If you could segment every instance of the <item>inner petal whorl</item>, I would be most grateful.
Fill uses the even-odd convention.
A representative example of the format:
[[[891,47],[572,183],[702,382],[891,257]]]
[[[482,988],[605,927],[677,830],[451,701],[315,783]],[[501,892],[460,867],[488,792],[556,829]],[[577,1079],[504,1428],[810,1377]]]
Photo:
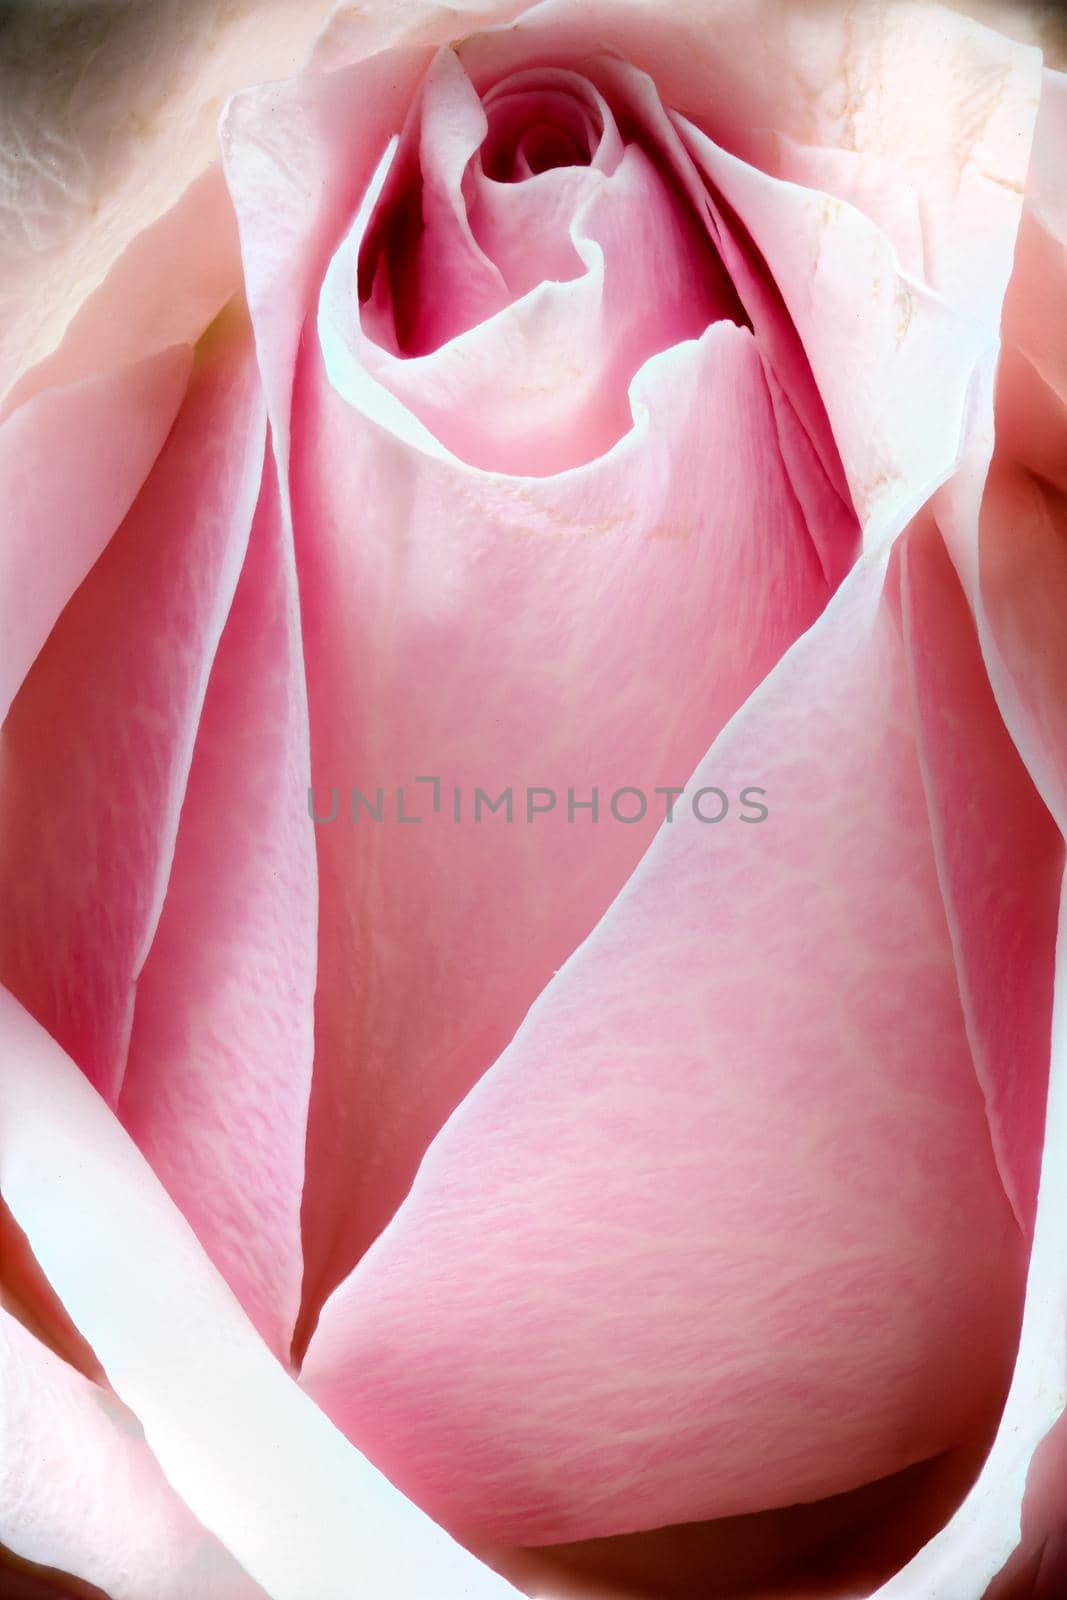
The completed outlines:
[[[515,182],[557,166],[589,166],[594,160],[612,115],[589,84],[577,74],[559,71],[548,75],[525,72],[511,76],[486,93],[483,101],[488,127],[478,158],[486,176],[498,182]],[[541,154],[540,161],[531,159],[531,152]]]
[[[361,336],[374,375],[462,460],[484,469],[537,476],[552,475],[601,456],[632,427],[629,387],[645,362],[722,321],[747,322],[703,215],[652,138],[644,139],[640,115],[588,76],[565,68],[535,67],[507,75],[478,94],[455,51],[445,50],[432,63],[358,243]]]

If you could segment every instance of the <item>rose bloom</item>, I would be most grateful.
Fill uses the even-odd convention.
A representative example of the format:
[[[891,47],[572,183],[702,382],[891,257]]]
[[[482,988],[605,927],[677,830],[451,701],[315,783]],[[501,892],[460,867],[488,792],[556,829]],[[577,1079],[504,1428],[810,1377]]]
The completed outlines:
[[[0,637],[0,1395],[0,1594],[144,1600],[439,1600],[516,1595],[1063,1600],[1067,1580],[1067,1026],[1060,913],[1067,792],[1067,98],[1050,19],[1004,6],[975,19],[922,0],[799,5],[780,0],[580,0],[276,4],[12,8],[3,22]]]

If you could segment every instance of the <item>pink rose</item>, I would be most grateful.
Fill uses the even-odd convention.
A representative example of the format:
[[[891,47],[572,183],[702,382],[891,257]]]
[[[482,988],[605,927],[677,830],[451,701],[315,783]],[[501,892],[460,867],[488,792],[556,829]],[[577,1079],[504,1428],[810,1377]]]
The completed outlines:
[[[800,8],[779,0],[496,0],[328,6],[277,0],[271,6],[29,10],[6,24],[0,693],[0,1211],[4,1421],[0,1459],[0,1596],[102,1594],[113,1600],[439,1600],[512,1594],[1053,1600],[1067,1592],[1067,1159],[1060,894],[1067,820],[1067,86],[1015,12],[982,24],[925,0]]]

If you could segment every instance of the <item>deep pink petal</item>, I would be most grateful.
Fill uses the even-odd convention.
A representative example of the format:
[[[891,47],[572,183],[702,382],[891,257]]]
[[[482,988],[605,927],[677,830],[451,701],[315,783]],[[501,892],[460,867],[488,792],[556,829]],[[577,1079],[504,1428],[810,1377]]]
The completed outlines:
[[[301,1296],[300,1210],[311,1064],[316,928],[316,876],[313,839],[306,815],[308,732],[295,589],[284,560],[274,475],[268,471],[238,587],[215,657],[200,722],[159,926],[137,984],[133,1026],[118,1112],[269,1345],[286,1360]]]
[[[124,522],[66,609],[18,694],[3,730],[0,775],[0,885],[5,913],[0,935],[0,975],[42,1024],[71,1051],[87,1075],[112,1101],[121,1085],[136,985],[158,918],[208,673],[241,567],[262,471],[264,424],[252,353],[243,327],[226,321],[204,351],[174,431]]]
[[[428,71],[408,118],[418,179],[421,227],[416,243],[404,240],[403,255],[411,254],[410,268],[420,287],[409,334],[413,350],[431,350],[506,305],[511,296],[499,268],[482,249],[471,230],[463,188],[464,172],[486,133],[486,116],[453,51],[440,51]]]

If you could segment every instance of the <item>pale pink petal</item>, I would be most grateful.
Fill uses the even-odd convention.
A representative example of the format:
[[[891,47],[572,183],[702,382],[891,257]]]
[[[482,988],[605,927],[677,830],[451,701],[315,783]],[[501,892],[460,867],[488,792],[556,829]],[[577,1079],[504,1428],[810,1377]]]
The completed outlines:
[[[164,1475],[192,1512],[274,1600],[305,1600],[344,1593],[346,1600],[406,1600],[425,1593],[444,1600],[487,1600],[515,1593],[408,1503],[338,1434],[270,1354],[197,1244],[196,1238],[119,1124],[77,1068],[7,993],[0,992],[0,1179],[7,1202],[73,1319],[95,1350],[117,1395],[137,1418]]]
[[[1064,1525],[1063,1469],[1066,1451],[1062,1419],[1067,1395],[1067,1279],[1063,1266],[1063,1219],[1067,1212],[1067,1019],[1064,953],[1067,948],[1067,926],[1061,909],[1044,1154],[1023,1321],[1013,1380],[996,1438],[978,1480],[955,1516],[906,1567],[878,1591],[878,1600],[979,1600],[1004,1567],[1004,1580],[993,1584],[989,1600],[1057,1600],[1058,1591],[1033,1589],[1048,1544],[1051,1568],[1057,1559],[1057,1542]],[[1023,1502],[1036,1489],[1029,1514]]]
[[[927,518],[910,533],[903,552],[902,601],[923,779],[958,972],[962,1002],[978,1078],[984,1092],[999,1171],[1022,1229],[1031,1235],[1044,1138],[1055,940],[1063,867],[1063,838],[1037,793],[999,716],[981,657],[971,615],[937,529]]]
[[[983,1600],[1059,1600],[1067,1590],[1067,1427],[1067,1413],[1063,1410],[1033,1451],[1026,1474],[1017,1549],[997,1575]],[[1028,1441],[1033,1438],[1033,1423],[1047,1421],[1050,1408],[1038,1406],[1028,1417],[1024,1407],[1007,1412],[1005,1420],[1010,1427],[1023,1415]],[[1002,1497],[1011,1513],[1017,1514],[1020,1484],[1017,1467],[1010,1478],[1011,1489]],[[997,1456],[1002,1470],[1006,1462],[1003,1450]],[[1067,1400],[1062,1388],[1058,1392],[1061,1400]]]
[[[60,1300],[42,1272],[25,1235],[0,1196],[0,1306],[19,1321],[38,1340],[67,1364],[95,1383],[103,1380],[103,1374],[94,1352],[71,1321]]]
[[[5,911],[0,931],[0,976],[112,1101],[122,1081],[136,982],[150,945],[166,886],[178,817],[211,663],[240,571],[261,478],[265,430],[247,324],[227,317],[205,346],[177,423],[126,519],[66,609],[20,690],[3,728],[0,773],[0,891]],[[77,480],[68,487],[76,505]]]
[[[204,702],[159,926],[137,984],[133,1028],[118,1112],[263,1336],[286,1359],[301,1296],[300,1207],[311,1061],[316,929],[316,875],[313,838],[306,814],[308,731],[294,587],[284,561],[273,472],[268,472],[237,591],[219,644]]]
[[[585,268],[571,235],[570,221],[599,181],[590,166],[567,165],[550,168],[519,182],[503,183],[488,178],[479,170],[475,170],[470,207],[471,224],[485,251],[501,267],[513,295],[518,299],[546,281],[565,282],[582,274]]]
[[[1052,66],[1067,59],[1067,35],[1064,15],[1058,7],[1042,4],[1021,6],[1013,0],[948,0],[953,8],[1020,42],[1037,46],[1043,50],[1046,59]]]
[[[217,165],[195,180],[171,208],[132,239],[101,283],[78,308],[56,350],[21,375],[8,394],[1,409],[5,415],[48,388],[61,388],[138,361],[171,345],[193,345],[240,287],[240,267],[235,221],[221,172]]]
[[[1049,67],[1042,71],[1040,108],[1027,182],[1027,209],[1061,245],[1067,247],[1067,200],[1060,157],[1064,135],[1067,130],[1067,72]]]
[[[806,188],[823,191],[859,210],[880,228],[892,245],[903,273],[910,277],[926,282],[925,248],[922,217],[916,188],[896,161],[855,150],[800,145],[783,134],[771,133],[757,164],[771,175]]]
[[[108,1387],[94,1383],[52,1353],[6,1312],[0,1309],[0,1361],[5,1379],[0,1397],[0,1542],[25,1560],[64,1571],[97,1585],[115,1600],[253,1600],[264,1593],[195,1518],[171,1488],[146,1443],[138,1420]],[[6,1574],[0,1573],[0,1592],[7,1596]]]
[[[1020,235],[1018,274],[1005,306],[1005,336],[1013,363],[997,404],[998,446],[979,519],[960,521],[949,529],[960,564],[968,573],[991,678],[1001,709],[1038,788],[1063,831],[1067,831],[1067,657],[1061,624],[1067,599],[1067,465],[1067,330],[1060,312],[1067,287],[1067,198],[1049,168],[1059,157],[1067,124],[1067,75],[1048,71],[1034,158],[1033,193]]]
[[[684,801],[606,917],[540,998],[506,1052],[438,1135],[398,1216],[324,1311],[303,1372],[308,1391],[401,1485],[452,1525],[526,1542],[579,1537],[816,1499],[947,1449],[995,1412],[1014,1354],[1025,1247],[999,1179],[967,1039],[924,799],[899,620],[879,564],[867,559],[715,743],[686,789],[763,787],[770,814],[761,824],[702,824]]]
[[[469,0],[463,5],[453,5],[450,0],[421,0],[416,4],[391,5],[387,8],[337,0],[315,43],[310,59],[312,70],[328,74],[367,61],[388,51],[411,52],[421,56],[425,68],[433,52],[444,44],[465,39],[472,32],[506,26],[526,9],[526,0]]]
[[[1001,713],[1032,777],[1062,832],[1067,819],[1062,708],[1064,661],[1060,615],[1067,586],[1063,548],[1064,350],[1059,319],[1040,316],[1065,274],[1063,243],[1067,230],[1061,183],[1055,182],[1066,103],[1063,75],[1046,73],[1027,208],[1020,233],[1015,274],[1005,309],[1006,348],[997,393],[997,453],[979,512],[980,479],[939,497],[938,514],[976,615],[985,661]],[[939,1536],[883,1590],[885,1600],[953,1600],[990,1593],[990,1600],[1052,1600],[1062,1551],[1059,1541],[1067,1516],[1062,1494],[1063,1410],[1067,1387],[1067,1301],[1060,1243],[1064,1211],[1063,978],[1058,971],[1052,1034],[1052,1068],[1047,1106],[1041,1100],[1042,1073],[1031,1083],[1029,1104],[1010,1073],[989,1084],[992,1129],[1006,1178],[1033,1165],[1037,1116],[1044,1115],[1042,1171],[1022,1333],[1013,1382],[992,1451],[970,1495]],[[1064,949],[1061,909],[1058,950]]]
[[[226,279],[225,297],[237,286],[231,232],[216,175],[204,178],[218,158],[217,121],[226,96],[250,81],[266,81],[298,71],[332,6],[332,0],[271,0],[269,26],[253,0],[206,0],[203,5],[19,8],[6,19],[0,97],[0,395],[54,351],[70,327],[80,360],[91,356],[86,372],[108,370],[112,341],[131,345],[128,361],[160,349],[153,326],[192,316],[193,323]],[[130,245],[139,266],[136,287],[130,300],[131,275],[121,268],[108,285],[103,282]],[[173,209],[181,229],[145,232]],[[196,338],[201,328],[187,324],[167,340]]]
[[[605,60],[597,65],[598,76],[610,89],[638,110],[643,135],[681,187],[695,213],[703,218],[763,352],[786,462],[828,580],[834,588],[850,567],[855,555],[854,541],[838,538],[827,490],[852,506],[838,446],[793,317],[768,265],[752,242],[745,219],[734,214],[710,185],[701,169],[702,151],[694,158],[683,137],[687,125],[665,109],[655,82],[629,64]],[[788,186],[776,185],[775,196],[791,225],[795,220]]]
[[[1067,119],[1067,77],[1046,71],[1026,213],[1020,234],[1016,273],[1005,307],[1006,353],[997,394],[997,450],[979,515],[966,516],[966,503],[946,502],[940,513],[953,554],[968,586],[991,683],[1007,728],[1062,835],[1067,829],[1067,722],[1063,713],[1067,668],[1062,621],[1067,595],[1067,470],[1067,338],[1061,316],[1047,314],[1061,303],[1067,279],[1067,217],[1060,156]],[[1020,1105],[1007,1078],[1001,1102],[992,1101],[993,1131],[1009,1154],[1036,1144],[1035,1116],[1044,1114],[1044,1148],[1024,1319],[1013,1383],[993,1448],[973,1491],[940,1536],[884,1590],[885,1600],[948,1600],[981,1595],[996,1574],[989,1600],[1054,1600],[1067,1512],[1063,1489],[1067,1436],[1063,1419],[1067,1390],[1067,1281],[1062,1258],[1063,1217],[1067,1212],[1067,1137],[1064,915],[1061,903],[1048,1098],[1043,1105],[1040,1080],[1032,1086],[1037,1104]]]
[[[372,59],[347,71],[298,78],[237,94],[227,106],[219,128],[225,169],[238,220],[245,291],[256,332],[257,351],[276,451],[282,464],[287,463],[293,369],[300,333],[317,297],[329,259],[346,232],[380,160],[389,132],[399,129],[430,58],[424,50],[397,50],[391,54],[387,74],[372,52],[380,46],[384,19],[375,13],[359,36]],[[368,127],[383,131],[381,144],[361,136]]]
[[[1064,528],[1067,524],[1067,473],[1063,455],[1067,432],[1067,329],[1054,313],[1067,287],[1067,202],[1049,175],[1049,162],[1058,155],[1067,123],[1067,75],[1048,72],[1034,156],[1033,191],[1020,232],[1017,274],[1004,307],[1006,351],[996,400],[997,449],[979,502],[972,484],[956,495],[943,495],[937,511],[975,612],[990,679],[1000,710],[1035,784],[1063,832],[1067,832],[1067,653],[1063,646],[1062,618],[1067,592]]]
[[[179,346],[127,367],[37,397],[0,426],[0,475],[5,501],[4,537],[0,542],[0,593],[3,597],[3,624],[0,651],[0,723],[60,613],[107,544],[139,492],[173,422],[184,394],[192,358],[187,346]]]
[[[961,314],[898,267],[892,246],[879,227],[847,203],[826,194],[785,184],[726,154],[690,125],[679,123],[680,133],[708,180],[739,217],[760,250],[803,345],[841,455],[851,494],[870,542],[900,530],[957,465],[966,432],[974,374],[995,341],[995,330]]]

